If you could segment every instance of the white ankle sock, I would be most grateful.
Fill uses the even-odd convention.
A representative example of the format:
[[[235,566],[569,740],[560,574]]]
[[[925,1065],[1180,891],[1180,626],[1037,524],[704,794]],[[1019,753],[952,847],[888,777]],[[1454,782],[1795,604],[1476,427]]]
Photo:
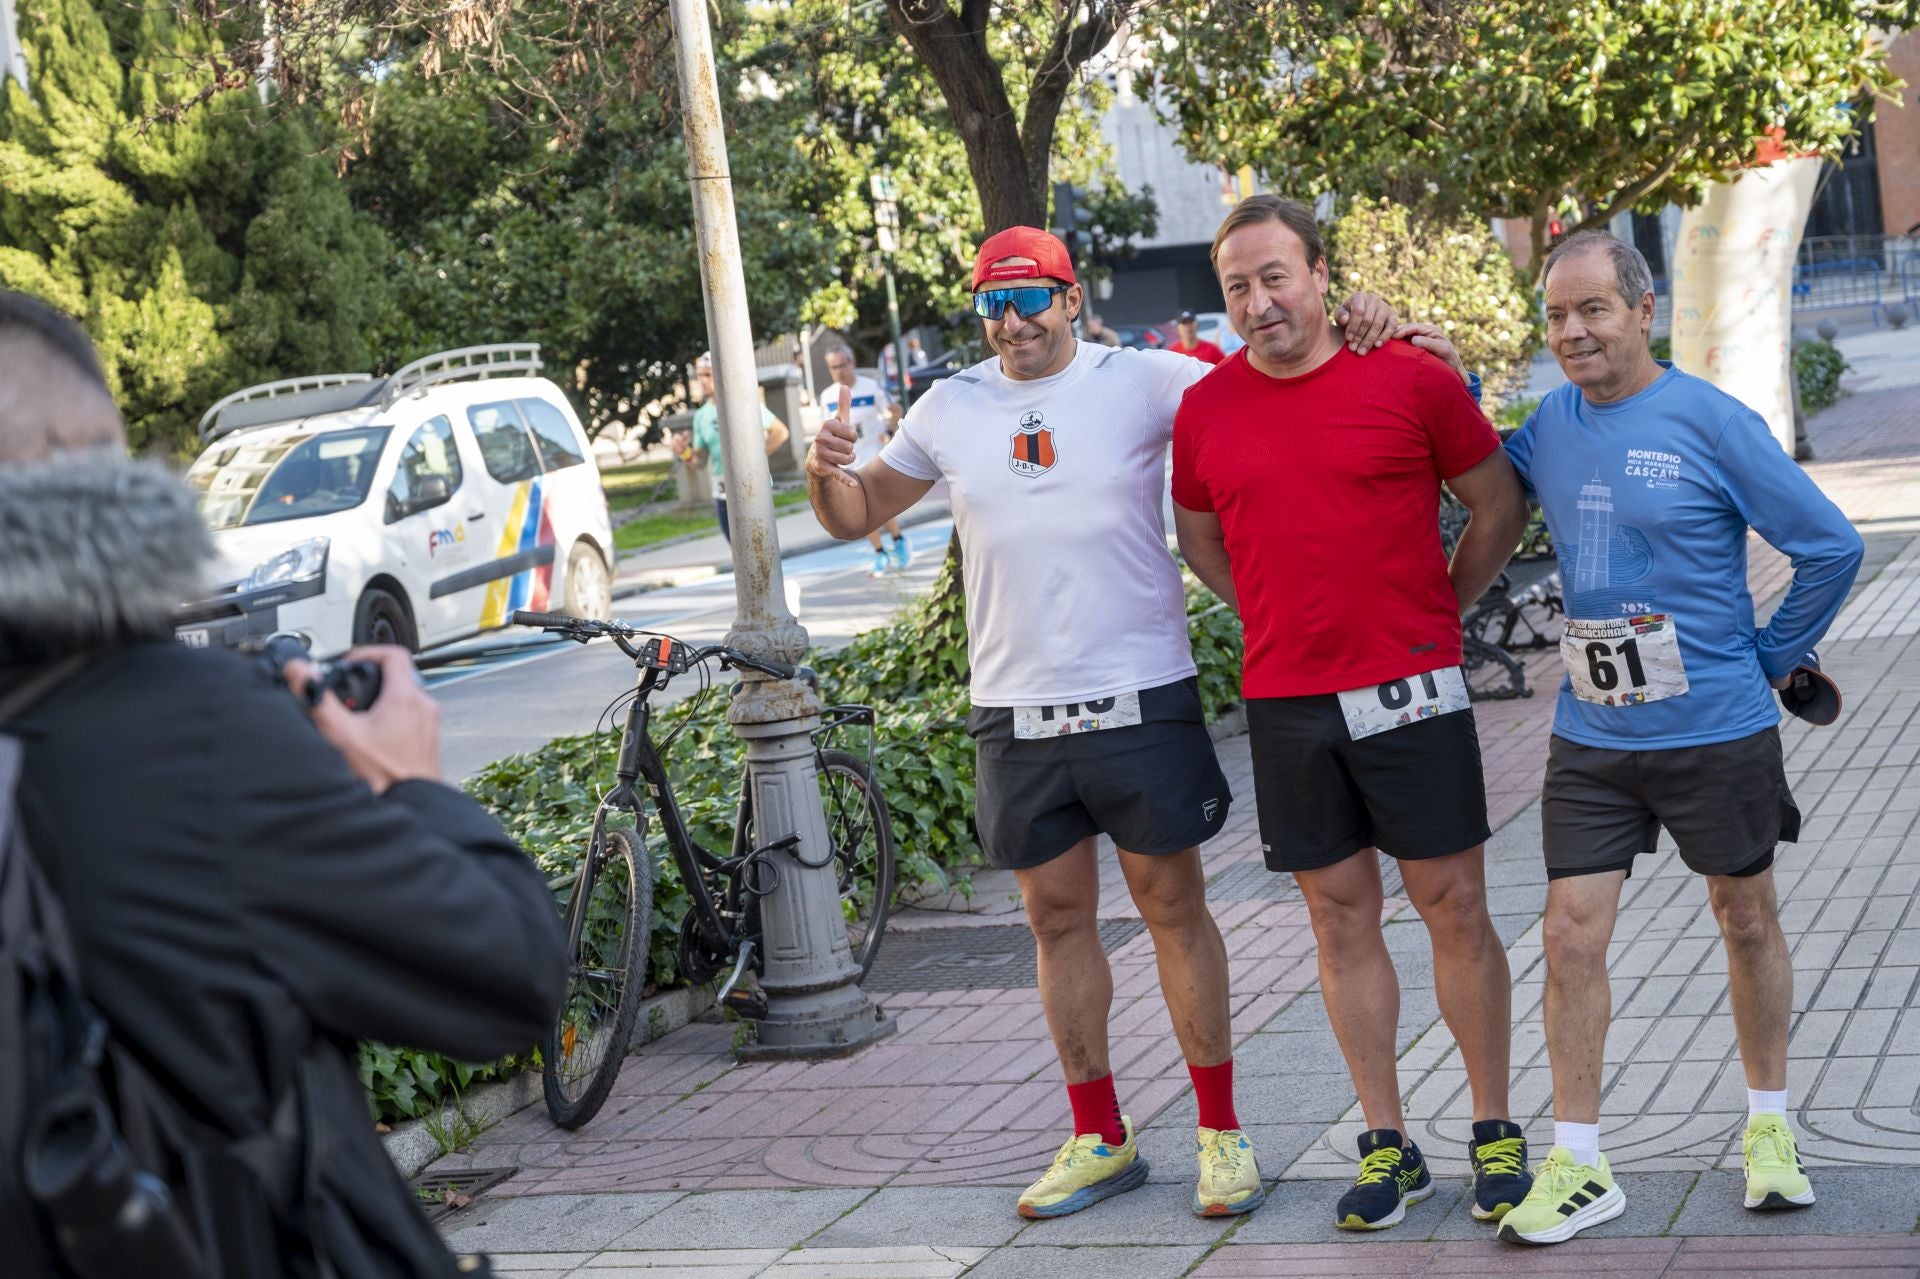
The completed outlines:
[[[1747,1089],[1750,1119],[1763,1114],[1774,1115],[1786,1118],[1788,1091],[1784,1089],[1776,1091]]]
[[[1554,1124],[1554,1145],[1568,1150],[1578,1162],[1591,1167],[1597,1167],[1600,1153],[1600,1132],[1598,1123],[1588,1124],[1563,1122],[1556,1120]]]

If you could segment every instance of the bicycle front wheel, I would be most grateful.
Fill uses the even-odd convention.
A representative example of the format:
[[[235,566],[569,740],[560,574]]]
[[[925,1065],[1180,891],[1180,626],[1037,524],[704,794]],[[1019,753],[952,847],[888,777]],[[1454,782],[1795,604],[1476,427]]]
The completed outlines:
[[[653,890],[651,863],[637,836],[626,830],[608,831],[583,864],[565,908],[570,937],[578,937],[570,953],[566,1002],[542,1044],[545,1098],[553,1122],[574,1130],[591,1120],[605,1102],[629,1048],[646,967],[650,938]]]
[[[826,750],[821,755],[821,790],[828,830],[838,872],[842,912],[845,919],[850,950],[864,980],[876,959],[892,906],[895,887],[895,846],[888,808],[863,758],[841,750]]]

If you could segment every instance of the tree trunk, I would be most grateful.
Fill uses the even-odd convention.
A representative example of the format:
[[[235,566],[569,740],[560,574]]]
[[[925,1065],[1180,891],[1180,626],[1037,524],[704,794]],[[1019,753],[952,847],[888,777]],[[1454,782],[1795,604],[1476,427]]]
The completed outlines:
[[[1821,160],[1811,157],[1783,161],[1743,172],[1709,188],[1701,204],[1682,213],[1679,242],[1671,267],[1673,318],[1672,348],[1675,365],[1716,385],[1760,413],[1785,451],[1795,454],[1791,364],[1791,293],[1797,249],[1812,202]]]
[[[988,235],[1014,225],[1044,226],[1046,217],[1044,155],[1041,173],[1034,174],[998,63],[989,54],[985,29],[991,6],[983,0],[964,0],[958,13],[944,0],[886,0],[894,26],[935,78],[963,143]],[[1050,141],[1054,119],[1048,118],[1040,131]],[[1039,122],[1030,118],[1026,124],[1031,133]]]

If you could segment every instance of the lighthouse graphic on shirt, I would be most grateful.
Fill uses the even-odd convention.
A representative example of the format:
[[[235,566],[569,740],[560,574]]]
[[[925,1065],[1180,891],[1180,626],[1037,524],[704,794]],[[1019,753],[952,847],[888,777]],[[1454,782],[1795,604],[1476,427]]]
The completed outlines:
[[[1637,527],[1615,524],[1614,492],[1597,471],[1581,488],[1577,502],[1578,541],[1556,546],[1566,593],[1566,609],[1568,617],[1596,619],[1640,611],[1645,605],[1645,585],[1653,570],[1652,548],[1646,536]]]

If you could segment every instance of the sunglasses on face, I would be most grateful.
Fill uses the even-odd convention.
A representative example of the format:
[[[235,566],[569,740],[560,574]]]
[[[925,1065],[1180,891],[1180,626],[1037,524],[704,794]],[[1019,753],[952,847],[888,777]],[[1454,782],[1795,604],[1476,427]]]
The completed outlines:
[[[1022,319],[1029,319],[1051,309],[1055,295],[1067,293],[1069,286],[1024,286],[983,290],[972,295],[973,308],[977,316],[991,320],[1000,320],[1010,305]]]

